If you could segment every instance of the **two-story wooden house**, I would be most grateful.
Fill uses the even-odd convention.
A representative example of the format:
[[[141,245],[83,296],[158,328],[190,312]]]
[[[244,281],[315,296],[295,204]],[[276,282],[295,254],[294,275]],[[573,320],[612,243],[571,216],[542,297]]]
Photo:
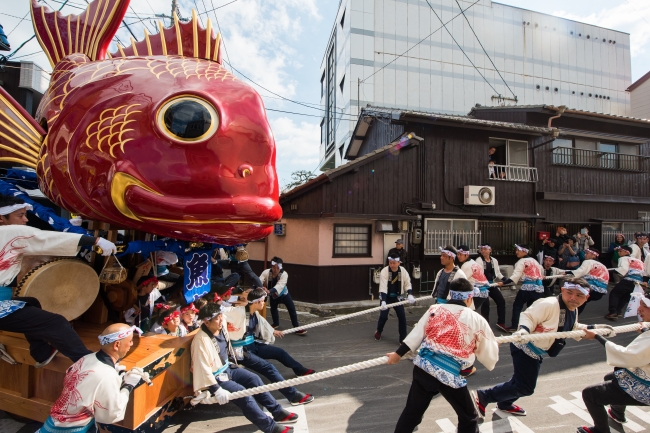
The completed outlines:
[[[416,292],[431,290],[431,281],[439,267],[439,246],[468,244],[472,250],[482,243],[489,243],[502,263],[514,263],[514,243],[528,243],[538,249],[543,232],[554,232],[557,225],[567,225],[571,235],[587,226],[598,247],[605,252],[615,232],[624,231],[628,237],[636,231],[650,230],[650,121],[546,106],[475,107],[466,117],[375,107],[363,108],[345,157],[350,161],[282,195],[284,235],[271,235],[266,242],[249,244],[252,266],[260,270],[262,261],[276,255],[283,258],[290,276],[289,287],[295,299],[309,302],[322,303],[368,299],[377,290],[372,281],[372,270],[382,267],[397,238],[402,238],[408,251],[408,272],[419,266],[421,277],[413,280]]]

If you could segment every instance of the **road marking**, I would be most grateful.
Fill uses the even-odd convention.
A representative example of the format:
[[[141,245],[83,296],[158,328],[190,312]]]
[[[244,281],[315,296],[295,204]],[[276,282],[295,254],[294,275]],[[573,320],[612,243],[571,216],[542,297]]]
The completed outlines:
[[[567,400],[560,396],[556,396],[550,397],[555,403],[549,406],[561,415],[575,414],[589,425],[593,425],[593,420],[587,411],[583,400],[582,399],[582,392],[574,392],[570,393],[575,399],[571,400]],[[628,411],[642,420],[642,421],[650,423],[650,415],[637,407],[628,407]],[[633,421],[628,419],[628,421],[624,426],[636,433],[647,430],[643,426]]]
[[[287,399],[276,400],[283,408],[298,415],[298,421],[294,424],[290,424],[294,429],[294,433],[309,433],[308,424],[305,411],[305,405],[292,406]],[[268,414],[269,413],[267,409],[264,409],[264,412]]]
[[[513,416],[512,417],[508,414],[503,413],[505,418],[496,420],[491,422],[485,422],[481,424],[479,429],[481,433],[534,433],[531,429],[524,425],[522,421]],[[452,433],[456,432],[456,426],[447,418],[446,418],[436,420],[436,422],[443,431],[439,433]],[[502,412],[498,412],[497,416],[500,416]]]

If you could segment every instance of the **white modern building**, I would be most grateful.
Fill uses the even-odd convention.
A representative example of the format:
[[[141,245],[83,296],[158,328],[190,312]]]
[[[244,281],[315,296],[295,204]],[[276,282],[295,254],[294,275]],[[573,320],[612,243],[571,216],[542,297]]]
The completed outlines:
[[[625,91],[631,83],[630,39],[629,34],[484,0],[342,0],[321,65],[321,104],[325,108],[321,126],[321,170],[333,168],[342,164],[359,108],[368,105],[440,113],[467,114],[476,103],[484,106],[545,104],[626,116],[631,115],[630,94]]]

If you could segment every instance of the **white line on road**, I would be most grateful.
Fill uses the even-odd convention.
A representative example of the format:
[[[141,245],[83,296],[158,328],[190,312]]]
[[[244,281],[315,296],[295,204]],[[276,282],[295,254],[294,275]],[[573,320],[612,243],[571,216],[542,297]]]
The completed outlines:
[[[448,418],[445,418],[441,419],[435,421],[442,430],[442,433],[453,433],[456,431],[456,427]]]
[[[535,433],[525,425],[520,420],[505,413],[499,411],[497,415],[505,417],[504,419],[500,419],[490,422],[485,422],[481,424],[479,429],[481,433]],[[447,418],[446,418],[436,420],[436,422],[443,431],[439,433],[452,433],[456,432],[456,426]]]

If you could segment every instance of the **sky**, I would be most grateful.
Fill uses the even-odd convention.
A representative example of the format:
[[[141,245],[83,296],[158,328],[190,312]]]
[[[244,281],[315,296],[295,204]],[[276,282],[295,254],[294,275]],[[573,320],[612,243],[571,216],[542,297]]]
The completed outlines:
[[[320,127],[320,66],[340,0],[178,0],[182,16],[189,16],[192,7],[201,12],[219,8],[208,14],[215,29],[218,18],[227,54],[224,58],[241,73],[234,74],[254,86],[263,97],[277,146],[277,167],[280,186],[291,182],[291,173],[298,170],[316,171],[319,161]],[[636,80],[650,70],[650,0],[500,0],[501,3],[627,32],[631,35],[632,80]],[[13,0],[11,8],[0,8],[0,21],[9,37],[13,50],[34,34],[29,17],[29,0]],[[172,0],[132,0],[126,19],[139,41],[143,38],[143,25],[154,34],[152,16],[161,13],[169,15]],[[33,61],[50,72],[49,63],[35,39],[26,44],[12,59]],[[69,0],[62,10],[64,14],[78,14],[85,5],[85,0]],[[129,31],[124,27],[116,34],[124,43],[130,39]],[[44,0],[50,7],[58,9],[65,0]],[[300,105],[281,99],[277,95],[304,103]],[[200,15],[205,26],[206,14]],[[12,0],[1,0],[5,4]]]

